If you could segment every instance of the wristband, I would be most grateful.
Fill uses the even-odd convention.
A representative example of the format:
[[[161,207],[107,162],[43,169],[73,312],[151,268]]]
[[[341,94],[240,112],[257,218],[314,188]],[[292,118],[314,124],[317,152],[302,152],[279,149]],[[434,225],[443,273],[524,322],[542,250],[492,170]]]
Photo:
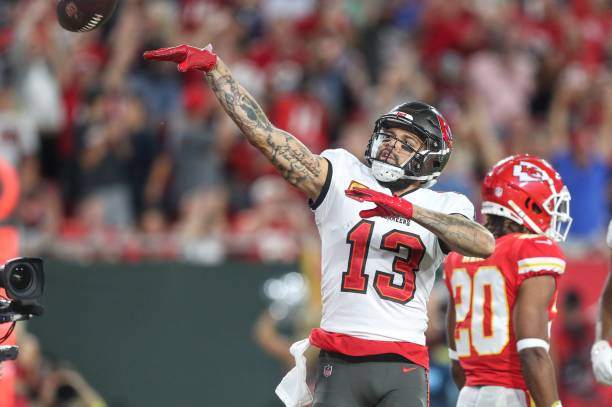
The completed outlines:
[[[536,338],[525,338],[516,342],[517,351],[519,352],[525,349],[537,347],[544,348],[548,353],[549,349],[549,343],[542,339]]]
[[[456,361],[458,361],[458,356],[456,351],[450,348],[448,348],[448,351],[449,359]]]
[[[560,400],[556,400],[558,401],[553,402],[550,407],[562,407],[562,404]]]

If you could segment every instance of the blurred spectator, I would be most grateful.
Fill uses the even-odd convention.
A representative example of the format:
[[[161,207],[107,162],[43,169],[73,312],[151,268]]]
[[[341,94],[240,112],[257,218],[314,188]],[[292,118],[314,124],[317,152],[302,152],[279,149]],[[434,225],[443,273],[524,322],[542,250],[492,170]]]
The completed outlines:
[[[515,120],[527,114],[528,102],[533,91],[535,68],[532,60],[522,47],[518,37],[519,29],[513,26],[511,21],[506,20],[503,25],[498,24],[488,28],[487,36],[490,46],[476,53],[468,60],[467,75],[472,84],[475,93],[482,98],[485,109],[495,128],[502,136],[506,135],[507,127]]]
[[[557,369],[559,395],[564,405],[577,407],[587,405],[595,407],[603,407],[608,405],[606,400],[595,387],[596,383],[590,367],[590,347],[594,338],[594,327],[592,322],[587,318],[581,305],[581,298],[578,292],[570,291],[561,299],[562,305],[560,328],[556,329],[552,336],[553,355]]]
[[[19,355],[17,359],[17,374],[18,378],[17,389],[17,407],[58,407],[62,406],[81,407],[105,407],[106,404],[99,394],[94,390],[78,372],[71,368],[54,365],[43,356],[37,337],[20,328],[18,335]]]
[[[263,293],[270,306],[259,316],[254,327],[254,333],[255,339],[261,348],[279,361],[283,371],[286,372],[294,366],[295,360],[289,351],[291,344],[309,333],[312,328],[316,326],[320,317],[320,304],[316,304],[316,298],[310,294],[317,289],[309,285],[318,281],[308,281],[302,273],[290,272],[278,278],[266,280],[263,287]],[[312,363],[311,369],[316,367],[316,363]]]
[[[454,143],[453,159],[449,161],[448,167],[450,171],[443,173],[433,189],[440,190],[452,190],[465,194],[475,202],[480,202],[480,180],[484,177],[486,169],[490,168],[503,157],[503,146],[496,136],[493,125],[486,114],[483,101],[476,94],[470,94],[457,102],[461,103],[462,114],[458,116],[450,115],[449,120],[453,129]]]
[[[134,217],[130,187],[130,163],[134,156],[134,150],[133,145],[136,133],[142,130],[144,122],[142,107],[139,101],[124,94],[102,92],[94,96],[87,114],[87,123],[79,133],[80,139],[77,186],[81,199],[96,199],[100,201],[104,212],[103,217],[103,222],[109,225],[117,227],[131,227],[134,222]]]
[[[295,0],[290,4],[282,0],[262,0],[261,5],[264,17],[268,20],[275,20],[279,19],[294,20],[300,19],[306,17],[315,11],[316,4],[316,0]]]
[[[303,238],[313,231],[313,223],[306,207],[305,200],[291,190],[285,181],[278,176],[266,176],[258,179],[251,187],[251,199],[253,207],[238,213],[233,222],[232,232],[230,236],[231,242],[228,248],[236,256],[251,260],[266,261],[294,262],[298,259]]]
[[[585,72],[574,67],[568,69],[560,79],[560,84],[554,97],[550,112],[550,131],[551,135],[550,154],[553,164],[563,178],[572,196],[571,205],[571,213],[574,220],[569,236],[568,247],[571,253],[579,254],[591,249],[604,248],[602,237],[610,212],[608,191],[610,170],[612,121],[612,82],[609,77],[603,77],[598,80],[588,80]]]
[[[22,182],[27,180],[32,177],[31,172],[38,172],[37,163],[37,157],[39,145],[38,134],[36,124],[33,119],[19,108],[16,102],[13,88],[6,85],[0,87],[0,157],[8,162],[17,168],[21,168],[22,173],[21,178]]]
[[[29,249],[37,249],[46,244],[56,236],[61,221],[62,211],[60,197],[57,186],[42,179],[40,174],[39,155],[39,134],[33,120],[18,107],[15,95],[11,87],[5,86],[0,88],[0,160],[4,160],[18,171],[20,190],[20,199],[14,219],[22,228],[23,233],[22,244]]]
[[[371,123],[367,121],[365,114],[359,114],[351,118],[342,128],[337,141],[338,148],[344,148],[359,159],[363,161],[365,158],[364,156],[365,150],[364,146],[367,146],[369,140],[372,134],[373,130]]]
[[[117,261],[121,259],[126,241],[126,236],[122,234],[120,229],[107,223],[105,217],[107,210],[104,200],[96,196],[89,196],[80,201],[73,216],[65,220],[59,234],[60,239],[51,243],[51,252],[62,258],[80,261]]]
[[[365,99],[366,106],[373,108],[370,114],[371,118],[376,118],[391,106],[395,106],[408,100],[430,100],[433,96],[433,84],[430,78],[423,71],[421,66],[423,62],[419,55],[418,50],[407,38],[405,43],[386,45],[387,58],[381,61],[379,84],[373,90],[372,95],[360,94],[362,98],[372,97],[372,101]]]
[[[290,272],[278,278],[272,278],[265,281],[262,288],[263,295],[269,306],[261,313],[255,322],[253,329],[254,338],[261,349],[279,362],[281,373],[285,373],[294,366],[295,360],[289,351],[291,344],[297,340],[306,336],[319,323],[321,316],[320,275],[320,240],[313,235],[302,242],[302,252],[298,262],[299,272]],[[312,390],[314,386],[316,364],[318,349],[311,348],[306,352],[307,362],[307,376],[308,384]]]
[[[171,261],[180,257],[180,241],[170,229],[169,222],[161,209],[153,207],[145,210],[142,214],[139,227],[140,232],[131,235],[126,248],[124,259],[133,262],[137,262],[149,259],[155,261]]]
[[[484,35],[480,32],[482,23],[476,11],[478,11],[467,2],[454,2],[450,3],[442,0],[428,1],[422,22],[423,32],[423,38],[421,50],[425,63],[430,69],[438,65],[443,54],[450,50],[455,51],[462,55],[467,55],[482,45]]]
[[[159,205],[165,202],[169,208],[173,218],[177,219],[175,229],[178,236],[184,243],[189,254],[194,260],[209,261],[216,261],[223,255],[218,243],[225,232],[226,224],[225,217],[227,210],[226,183],[222,162],[225,153],[222,148],[224,144],[219,138],[225,133],[219,130],[220,122],[203,87],[197,83],[184,88],[183,99],[183,109],[171,116],[168,124],[165,150],[156,160],[145,192],[147,205]],[[203,247],[209,252],[204,254]],[[218,250],[213,254],[213,249]]]
[[[324,105],[308,88],[309,84],[306,78],[302,83],[300,89],[280,95],[271,108],[271,120],[276,127],[285,130],[294,135],[308,147],[312,151],[320,152],[327,148],[329,143],[328,134],[328,118]]]
[[[62,122],[63,110],[59,83],[56,69],[62,62],[57,59],[60,55],[55,54],[53,48],[48,46],[49,38],[53,28],[52,24],[54,9],[53,5],[43,0],[33,0],[25,4],[20,17],[17,21],[13,34],[9,57],[16,77],[14,84],[22,104],[22,108],[29,118],[33,119],[38,130],[46,134],[53,134],[58,130]]]

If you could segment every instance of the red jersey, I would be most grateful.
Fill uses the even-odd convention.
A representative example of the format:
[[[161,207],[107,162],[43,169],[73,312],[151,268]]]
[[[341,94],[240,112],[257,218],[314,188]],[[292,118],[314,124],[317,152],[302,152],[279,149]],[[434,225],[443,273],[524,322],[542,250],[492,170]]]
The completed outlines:
[[[468,257],[453,253],[449,254],[445,263],[445,283],[455,302],[456,322],[454,333],[457,354],[460,364],[466,375],[466,385],[471,386],[494,385],[527,390],[522,373],[513,327],[512,313],[521,283],[526,279],[534,276],[549,275],[556,279],[564,272],[565,266],[564,254],[558,244],[544,236],[529,234],[511,234],[497,238],[495,252],[487,259]],[[556,314],[557,287],[549,305],[549,322]]]

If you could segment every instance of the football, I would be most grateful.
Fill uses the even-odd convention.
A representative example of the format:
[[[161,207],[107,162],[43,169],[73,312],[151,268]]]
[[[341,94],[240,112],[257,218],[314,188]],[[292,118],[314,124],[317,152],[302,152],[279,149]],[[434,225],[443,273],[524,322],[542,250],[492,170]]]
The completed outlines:
[[[74,32],[84,32],[92,30],[102,25],[111,17],[117,6],[119,0],[57,0],[56,12],[59,24],[66,30]]]

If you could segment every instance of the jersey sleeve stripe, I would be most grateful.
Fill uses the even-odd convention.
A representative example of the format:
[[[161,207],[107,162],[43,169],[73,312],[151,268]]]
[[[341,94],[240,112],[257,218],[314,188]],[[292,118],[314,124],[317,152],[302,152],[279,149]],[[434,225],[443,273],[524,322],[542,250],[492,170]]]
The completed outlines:
[[[333,168],[331,162],[327,158],[323,157],[328,163],[328,170],[325,182],[319,195],[314,202],[310,200],[309,203],[310,207],[313,211],[317,209],[321,204],[326,196],[330,187],[332,177],[333,173]]]
[[[533,258],[529,258],[518,261],[518,269],[519,274],[522,274],[535,271],[549,270],[561,274],[564,272],[565,266],[565,261],[559,258],[553,257],[537,257]]]

